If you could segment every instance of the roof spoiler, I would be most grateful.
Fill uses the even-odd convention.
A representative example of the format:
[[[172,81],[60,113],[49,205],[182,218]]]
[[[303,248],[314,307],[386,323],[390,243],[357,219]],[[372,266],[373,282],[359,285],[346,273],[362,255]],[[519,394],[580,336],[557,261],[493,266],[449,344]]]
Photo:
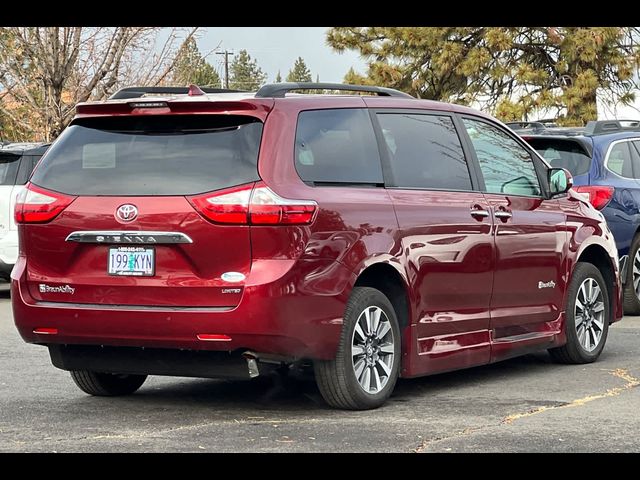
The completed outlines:
[[[135,86],[121,89],[109,97],[109,100],[114,100],[138,98],[151,94],[154,95],[187,95],[193,87],[147,87]],[[197,88],[206,94],[225,93],[244,93],[240,90],[202,87],[195,87]]]

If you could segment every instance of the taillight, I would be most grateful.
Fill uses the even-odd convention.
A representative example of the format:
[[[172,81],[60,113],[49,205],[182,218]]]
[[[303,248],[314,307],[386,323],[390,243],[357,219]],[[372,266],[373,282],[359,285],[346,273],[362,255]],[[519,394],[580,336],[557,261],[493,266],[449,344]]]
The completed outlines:
[[[249,215],[251,224],[260,225],[285,224],[287,225],[306,224],[311,223],[314,217],[317,206],[316,201],[306,200],[298,200],[286,199],[278,195],[262,183],[257,183],[253,190],[250,203]]]
[[[47,223],[55,218],[67,207],[74,201],[76,197],[50,191],[32,184],[28,184],[20,193],[17,197],[14,213],[14,218],[16,223]]]
[[[286,199],[276,194],[262,182],[258,182],[229,189],[188,198],[195,209],[207,219],[215,223],[243,225],[297,225],[310,224],[313,220],[317,207],[316,201]]]
[[[598,210],[600,210],[606,206],[612,199],[614,191],[614,187],[610,186],[574,186],[573,188],[576,192],[588,195],[589,202]]]
[[[188,198],[190,202],[199,213],[212,222],[226,224],[246,224],[248,217],[248,207],[252,189],[254,184],[249,184],[216,192]]]

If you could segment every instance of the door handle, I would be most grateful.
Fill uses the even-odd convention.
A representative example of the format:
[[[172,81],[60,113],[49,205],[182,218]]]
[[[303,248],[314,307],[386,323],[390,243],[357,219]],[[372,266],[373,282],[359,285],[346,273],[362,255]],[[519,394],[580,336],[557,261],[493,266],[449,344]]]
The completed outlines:
[[[512,217],[512,213],[507,211],[501,210],[497,211],[494,214],[496,218],[505,219],[511,218]]]
[[[489,211],[481,209],[472,209],[470,213],[472,217],[477,218],[482,218],[489,217],[490,214]]]

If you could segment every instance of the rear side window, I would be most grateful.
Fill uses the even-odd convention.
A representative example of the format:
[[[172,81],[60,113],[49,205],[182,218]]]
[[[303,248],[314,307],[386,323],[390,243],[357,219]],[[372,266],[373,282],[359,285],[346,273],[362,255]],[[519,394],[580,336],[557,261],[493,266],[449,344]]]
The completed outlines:
[[[228,115],[185,115],[181,116],[143,116],[95,118],[82,120],[68,128],[42,159],[31,180],[34,184],[60,192],[76,195],[190,195],[220,189],[258,180],[257,161],[263,124],[253,117]]]
[[[606,164],[609,170],[622,177],[633,178],[633,166],[630,148],[630,142],[625,141],[613,145],[608,155]]]
[[[0,154],[0,185],[14,185],[15,183],[20,156],[21,155],[7,154]]]
[[[295,151],[295,167],[303,181],[311,183],[382,184],[383,180],[381,165],[374,132],[368,112],[363,109],[326,109],[328,110],[304,111],[299,114],[296,132]]]
[[[528,138],[527,141],[553,168],[564,168],[571,172],[573,176],[583,175],[589,172],[591,164],[591,157],[577,141],[571,140],[544,138]]]
[[[405,188],[442,189],[451,190],[472,190],[471,181],[460,140],[450,117],[424,114],[403,114],[379,113],[377,117],[388,149],[394,182],[394,186]]]
[[[608,154],[606,161],[606,165],[608,169],[619,176],[627,178],[640,179],[640,142],[627,140],[620,142],[614,144]]]

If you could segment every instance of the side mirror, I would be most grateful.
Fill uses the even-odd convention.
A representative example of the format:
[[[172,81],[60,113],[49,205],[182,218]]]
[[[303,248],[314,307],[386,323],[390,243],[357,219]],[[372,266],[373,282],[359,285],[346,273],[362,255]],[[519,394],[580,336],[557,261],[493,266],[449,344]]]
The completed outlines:
[[[561,168],[552,168],[548,170],[548,178],[550,193],[551,196],[553,196],[567,192],[573,185],[573,178],[571,174],[568,170]]]

